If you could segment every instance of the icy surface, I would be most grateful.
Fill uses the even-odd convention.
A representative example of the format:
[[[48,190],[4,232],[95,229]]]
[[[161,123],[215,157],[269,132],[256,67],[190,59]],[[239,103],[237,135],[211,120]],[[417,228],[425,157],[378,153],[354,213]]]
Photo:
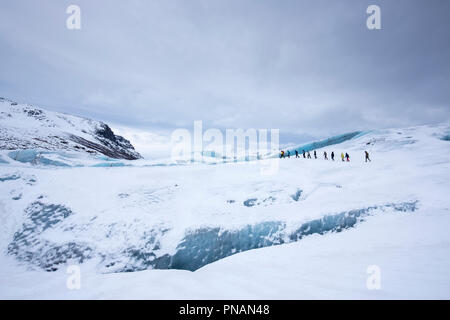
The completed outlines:
[[[295,151],[297,151],[301,154],[304,150],[306,152],[314,150],[339,144],[357,137],[359,137],[363,135],[369,133],[367,132],[355,131],[357,132],[352,132],[340,135],[335,136],[322,140],[305,144],[294,148],[295,149],[289,149],[290,153],[295,155]]]
[[[27,219],[16,233],[8,247],[8,253],[15,256],[21,262],[28,262],[47,271],[54,271],[67,262],[80,263],[90,258],[97,257],[102,260],[101,268],[108,272],[128,272],[149,269],[181,269],[194,271],[208,264],[236,253],[263,247],[297,241],[308,235],[315,234],[322,234],[333,231],[339,232],[352,227],[365,216],[369,215],[378,209],[384,210],[388,208],[405,212],[417,210],[417,202],[373,206],[325,216],[321,218],[306,222],[294,230],[284,222],[278,221],[270,221],[245,226],[236,230],[228,230],[217,227],[213,228],[204,227],[196,230],[187,232],[178,244],[173,255],[168,254],[158,257],[158,252],[161,248],[161,242],[169,229],[156,229],[144,231],[139,240],[119,250],[118,254],[111,254],[101,248],[97,249],[95,241],[89,241],[87,237],[81,237],[82,241],[74,239],[58,243],[49,239],[45,231],[59,229],[64,233],[81,233],[91,228],[92,222],[82,225],[71,222],[63,222],[73,214],[71,210],[61,205],[51,204],[45,204],[37,200],[25,209]],[[106,226],[104,243],[114,245],[111,233],[119,231],[115,224]]]
[[[341,298],[450,298],[450,276],[450,203],[447,195],[450,185],[450,148],[443,138],[450,128],[445,125],[373,131],[317,151],[350,153],[350,162],[316,159],[271,159],[280,166],[274,175],[262,175],[260,161],[210,165],[192,164],[151,163],[141,160],[130,166],[126,160],[55,153],[41,153],[41,157],[66,163],[68,167],[21,162],[1,153],[11,163],[0,165],[0,298],[238,298],[256,299]],[[82,269],[82,290],[74,291],[66,288],[66,268],[74,263]],[[380,266],[383,286],[376,291],[366,289],[367,269],[371,265]],[[364,163],[364,150],[369,151],[372,162]],[[114,164],[106,167],[92,167],[99,164]],[[35,152],[30,152],[31,159],[37,159]]]
[[[38,266],[48,271],[53,271],[57,270],[58,266],[69,261],[73,263],[82,263],[85,259],[89,257],[92,250],[87,246],[72,242],[68,242],[60,245],[52,243],[51,241],[41,238],[42,233],[54,227],[72,214],[71,210],[61,205],[46,205],[40,202],[33,202],[26,210],[27,219],[22,226],[22,228],[15,233],[13,240],[8,247],[8,253],[16,256],[18,260],[28,262]]]

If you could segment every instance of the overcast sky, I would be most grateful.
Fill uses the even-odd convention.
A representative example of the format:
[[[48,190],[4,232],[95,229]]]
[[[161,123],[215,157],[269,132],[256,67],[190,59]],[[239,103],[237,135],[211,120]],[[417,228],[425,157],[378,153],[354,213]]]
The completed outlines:
[[[133,0],[121,1],[39,0],[33,1],[15,0],[0,2],[0,96],[47,107],[53,110],[91,117],[108,122],[145,129],[184,127],[191,128],[194,120],[203,120],[205,127],[232,128],[280,128],[282,136],[319,137],[362,129],[397,127],[450,121],[450,1],[376,0],[319,1],[281,0]],[[66,25],[66,9],[71,3],[81,7],[81,30],[67,30]],[[367,30],[367,6],[374,3],[381,7],[382,30]]]

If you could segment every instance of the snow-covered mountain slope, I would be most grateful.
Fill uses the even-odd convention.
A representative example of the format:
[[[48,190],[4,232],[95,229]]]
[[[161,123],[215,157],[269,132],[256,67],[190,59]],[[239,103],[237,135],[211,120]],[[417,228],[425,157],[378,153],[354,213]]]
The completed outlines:
[[[373,131],[318,151],[319,159],[279,159],[210,165],[194,164],[179,166],[145,166],[144,160],[123,162],[132,166],[114,167],[71,167],[37,166],[13,162],[0,164],[0,298],[259,298],[450,298],[450,201],[447,196],[450,185],[450,164],[449,125],[444,125]],[[66,288],[66,267],[72,264],[80,265],[82,272],[82,289],[73,291]],[[381,290],[368,290],[368,267],[376,265],[381,271]],[[261,169],[269,164],[280,166],[272,175],[263,175]],[[335,151],[336,161],[324,160],[321,153]],[[343,162],[338,158],[341,152],[349,152],[351,161]],[[364,150],[369,151],[372,162],[364,162]]]
[[[114,134],[108,125],[102,122],[61,113],[53,112],[29,105],[20,104],[0,97],[0,150],[5,150],[38,149],[50,151],[76,151],[91,154],[102,154],[111,158],[126,159],[130,160],[137,159],[141,157],[128,140],[120,136]]]

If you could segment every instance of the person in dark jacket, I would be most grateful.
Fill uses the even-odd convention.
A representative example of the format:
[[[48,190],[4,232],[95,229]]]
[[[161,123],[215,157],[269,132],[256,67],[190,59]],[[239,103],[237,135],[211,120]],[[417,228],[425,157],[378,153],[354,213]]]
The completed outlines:
[[[306,154],[304,149],[303,152],[303,158],[306,158]]]
[[[307,153],[307,158],[310,159],[311,159],[311,156],[309,150]]]
[[[334,161],[334,151],[332,151],[331,156],[332,161]]]
[[[371,161],[369,157],[369,154],[366,150],[365,153],[365,162],[369,161],[370,163]]]
[[[281,158],[285,158],[284,150],[281,150],[280,157]]]
[[[295,154],[296,158],[299,158],[299,154],[297,150],[295,150]]]
[[[325,160],[328,160],[327,153],[328,152],[324,151],[324,156]]]
[[[290,151],[288,151],[287,154],[288,158],[290,158]]]
[[[347,153],[346,152],[345,157],[347,162],[349,162],[349,154]]]
[[[314,152],[314,158],[317,159],[317,154],[315,149]]]

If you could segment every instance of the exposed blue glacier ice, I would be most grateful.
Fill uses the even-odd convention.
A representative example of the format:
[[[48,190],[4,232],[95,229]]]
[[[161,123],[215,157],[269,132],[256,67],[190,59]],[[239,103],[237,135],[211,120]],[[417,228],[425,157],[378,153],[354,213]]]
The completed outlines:
[[[323,234],[327,232],[339,232],[345,229],[353,227],[362,217],[370,215],[374,210],[379,209],[392,208],[397,211],[415,211],[417,205],[417,201],[403,203],[375,206],[324,216],[323,218],[314,220],[303,224],[293,232],[288,231],[287,225],[283,222],[279,221],[265,222],[253,225],[248,225],[241,229],[233,231],[216,228],[205,228],[194,231],[186,235],[182,242],[178,245],[176,254],[170,258],[170,262],[166,267],[172,269],[181,269],[194,271],[209,263],[216,261],[236,253],[252,249],[276,245],[299,240],[308,235],[315,234]],[[167,260],[167,256],[163,259]]]
[[[223,230],[220,228],[203,228],[192,232],[187,235],[178,246],[175,255],[171,257],[170,262],[167,267],[171,269],[181,269],[194,271],[208,264],[234,254],[252,249],[265,247],[284,243],[283,236],[283,230],[286,225],[282,222],[277,221],[275,222],[264,222],[253,225],[248,225],[238,230]]]
[[[99,163],[92,166],[93,167],[118,167],[131,166],[120,162],[106,162],[104,163]]]
[[[37,200],[26,209],[27,218],[21,229],[17,231],[8,247],[8,253],[15,256],[18,260],[29,263],[48,271],[56,270],[63,264],[70,262],[80,263],[95,256],[101,259],[101,267],[106,272],[130,272],[148,269],[180,269],[194,271],[208,264],[239,252],[301,240],[305,236],[330,232],[339,232],[352,227],[377,210],[383,211],[387,209],[403,212],[411,212],[416,210],[418,201],[377,205],[328,215],[294,226],[282,221],[267,221],[241,227],[237,229],[230,230],[219,227],[204,227],[186,232],[183,238],[178,244],[174,254],[160,254],[161,240],[171,230],[167,228],[154,228],[147,231],[134,242],[123,247],[118,246],[116,253],[104,252],[97,248],[95,243],[78,242],[74,240],[61,243],[54,243],[48,240],[43,234],[47,229],[64,229],[64,233],[74,229],[85,229],[87,225],[64,225],[63,222],[72,215],[72,211],[65,206],[53,204],[45,204]],[[109,233],[113,237],[116,226],[111,224]],[[109,241],[109,235],[104,241]]]
[[[15,150],[17,151],[12,151],[8,153],[8,156],[12,159],[21,162],[25,163],[29,162],[30,163],[36,160],[37,157],[39,153],[35,150]]]
[[[251,207],[255,205],[257,200],[257,198],[250,198],[252,199],[248,199],[243,202],[244,205],[248,207]]]
[[[8,174],[0,176],[0,182],[8,181],[12,180],[16,180],[20,179],[20,175],[15,173],[16,174]]]
[[[291,198],[295,201],[299,201],[301,196],[303,192],[303,190],[299,189],[298,189],[295,194],[291,195]]]
[[[73,154],[61,151],[50,151],[30,149],[20,150],[10,151],[8,154],[9,158],[24,163],[35,165],[65,167],[80,167],[89,166],[88,163],[83,162],[84,158],[79,158],[80,156],[76,154]],[[130,164],[125,164],[124,162],[120,162],[116,159],[101,155],[102,156],[97,155],[95,156],[91,156],[90,160],[98,160],[103,161],[90,166],[94,167],[117,167],[130,166]],[[58,159],[59,160],[50,159],[50,157]]]
[[[65,206],[52,204],[46,204],[36,201],[25,210],[27,218],[21,229],[15,233],[12,241],[8,247],[8,253],[15,256],[20,261],[27,262],[42,268],[47,271],[56,271],[60,265],[70,261],[77,263],[81,263],[91,255],[92,249],[84,244],[70,241],[62,244],[53,243],[41,236],[46,230],[54,227],[72,214],[72,211]]]
[[[296,153],[294,152],[297,151],[301,154],[304,149],[306,152],[325,147],[332,145],[338,144],[354,138],[359,137],[363,135],[368,133],[369,132],[358,131],[335,136],[319,141],[310,143],[303,145],[288,150],[292,153]]]
[[[11,159],[24,163],[28,163],[36,165],[58,166],[63,167],[69,167],[69,165],[63,162],[49,159],[44,156],[48,154],[53,154],[50,152],[42,151],[31,149],[25,150],[18,150],[9,152],[8,155]]]
[[[118,167],[131,166],[131,164],[127,164],[119,161],[119,159],[116,159],[105,156],[96,156],[95,159],[101,160],[105,162],[103,162],[92,165],[92,167]]]

